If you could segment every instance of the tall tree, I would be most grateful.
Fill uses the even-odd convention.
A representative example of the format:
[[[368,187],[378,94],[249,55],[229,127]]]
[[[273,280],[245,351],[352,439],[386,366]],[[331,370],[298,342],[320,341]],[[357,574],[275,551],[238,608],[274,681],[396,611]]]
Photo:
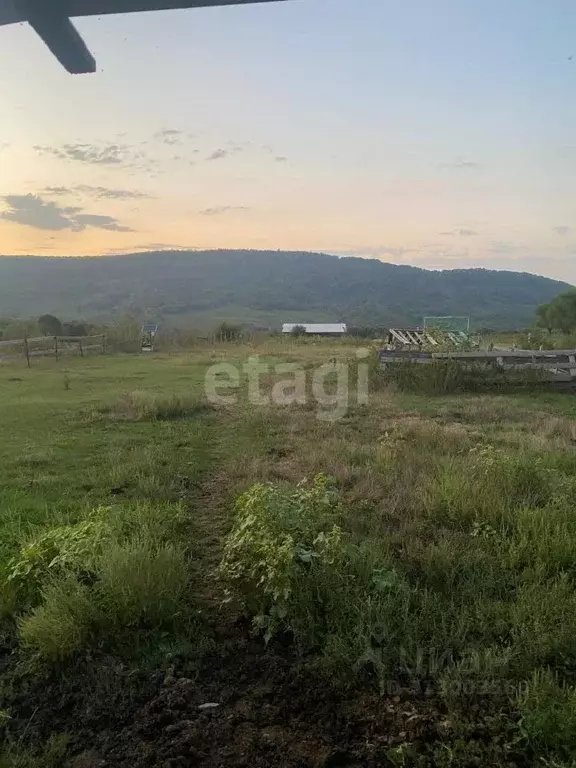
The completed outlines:
[[[62,322],[56,317],[49,314],[45,314],[38,318],[38,325],[41,333],[46,336],[53,336],[62,335]]]
[[[576,290],[571,290],[559,295],[549,303],[540,306],[536,312],[537,317],[536,322],[539,327],[545,328],[550,332],[555,329],[564,333],[569,333],[576,330]]]

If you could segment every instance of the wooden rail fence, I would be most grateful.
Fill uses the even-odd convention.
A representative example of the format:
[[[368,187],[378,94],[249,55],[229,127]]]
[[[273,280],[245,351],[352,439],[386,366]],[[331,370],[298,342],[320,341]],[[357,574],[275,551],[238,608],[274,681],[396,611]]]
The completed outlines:
[[[107,340],[106,333],[88,336],[59,336],[25,337],[21,339],[0,341],[0,361],[5,360],[25,357],[29,368],[33,357],[39,357],[54,356],[57,361],[62,356],[76,354],[82,357],[86,354],[97,353],[105,353],[107,349]]]
[[[433,352],[414,350],[381,349],[379,354],[381,366],[385,368],[394,364],[407,363],[429,364],[438,361],[453,360],[465,366],[476,366],[497,368],[501,370],[537,370],[542,372],[542,377],[549,381],[576,381],[576,349],[566,350],[510,350]]]

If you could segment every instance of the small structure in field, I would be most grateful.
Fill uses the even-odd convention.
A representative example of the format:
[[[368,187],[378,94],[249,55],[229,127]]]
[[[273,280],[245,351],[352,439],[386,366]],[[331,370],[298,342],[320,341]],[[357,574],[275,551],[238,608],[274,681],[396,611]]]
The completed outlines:
[[[143,324],[141,331],[141,352],[152,352],[154,348],[154,343],[158,328],[157,324]]]
[[[436,347],[458,348],[472,343],[470,332],[470,316],[428,316],[424,318],[423,325],[418,327],[410,327],[390,328],[386,344],[391,348],[398,349],[420,349],[428,347],[432,349]]]
[[[343,323],[286,323],[282,327],[282,335],[288,335],[296,333],[295,329],[303,329],[301,335],[311,336],[340,337],[347,334],[347,325]]]
[[[413,328],[390,328],[386,342],[390,347],[399,348],[420,348],[424,346],[436,347],[439,346],[453,346],[457,347],[470,342],[470,337],[467,332],[459,330],[449,331],[433,328],[411,327]]]

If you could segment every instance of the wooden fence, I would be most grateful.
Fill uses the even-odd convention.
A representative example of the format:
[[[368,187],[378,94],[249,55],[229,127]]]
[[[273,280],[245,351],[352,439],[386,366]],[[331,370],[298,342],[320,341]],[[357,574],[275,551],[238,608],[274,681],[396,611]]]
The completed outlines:
[[[98,353],[105,353],[107,349],[107,342],[106,333],[90,336],[48,336],[0,341],[0,361],[24,357],[29,368],[33,357],[39,357],[54,356],[56,360],[65,355],[78,355],[83,357],[87,354]]]
[[[510,350],[433,352],[413,350],[380,349],[380,361],[383,368],[400,363],[412,363],[427,364],[437,361],[453,360],[465,366],[476,366],[497,368],[503,370],[534,370],[541,371],[543,379],[550,381],[576,381],[576,349],[566,350]]]

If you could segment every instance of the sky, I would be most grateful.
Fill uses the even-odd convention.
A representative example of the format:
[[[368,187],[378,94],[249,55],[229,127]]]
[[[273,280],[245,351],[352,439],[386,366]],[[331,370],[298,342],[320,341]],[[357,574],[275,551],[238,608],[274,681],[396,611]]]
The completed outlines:
[[[569,0],[289,0],[263,4],[83,18],[75,22],[98,62],[97,74],[73,76],[65,72],[28,25],[0,27],[0,252],[5,255],[92,255],[175,248],[250,248],[321,251],[433,268],[481,267],[527,271],[576,283],[576,4]]]

